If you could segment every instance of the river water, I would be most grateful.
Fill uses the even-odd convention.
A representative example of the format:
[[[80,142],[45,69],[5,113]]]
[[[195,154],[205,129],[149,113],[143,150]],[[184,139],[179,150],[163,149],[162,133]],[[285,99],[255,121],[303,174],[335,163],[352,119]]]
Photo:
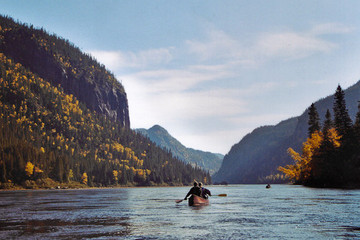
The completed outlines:
[[[210,198],[210,205],[198,208],[187,206],[186,201],[176,204],[175,199],[183,199],[190,187],[148,188],[100,189],[72,190],[5,191],[0,192],[0,239],[335,239],[360,239],[360,190],[350,190],[316,189],[290,185],[273,185],[271,189],[266,189],[264,185],[230,185],[228,186],[208,186],[213,195],[227,194],[227,197],[214,196]]]

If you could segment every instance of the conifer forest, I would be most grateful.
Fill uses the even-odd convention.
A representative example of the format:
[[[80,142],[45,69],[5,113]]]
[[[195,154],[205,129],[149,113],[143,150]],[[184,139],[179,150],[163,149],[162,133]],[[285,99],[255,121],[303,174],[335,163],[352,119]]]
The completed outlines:
[[[308,116],[309,114],[308,127],[308,138],[303,144],[302,153],[298,153],[291,148],[288,149],[288,152],[296,163],[283,167],[279,167],[279,170],[284,173],[295,183],[309,186],[322,187],[341,187],[358,188],[360,181],[360,102],[358,106],[358,111],[354,124],[348,113],[345,100],[345,94],[339,84],[334,96],[333,111],[333,117],[329,109],[327,109],[324,122],[321,125],[319,115],[314,104],[309,107]]]

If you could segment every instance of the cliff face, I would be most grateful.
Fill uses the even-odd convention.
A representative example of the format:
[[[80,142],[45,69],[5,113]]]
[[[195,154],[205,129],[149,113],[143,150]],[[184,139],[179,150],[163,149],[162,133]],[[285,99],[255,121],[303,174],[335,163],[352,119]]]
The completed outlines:
[[[64,89],[65,93],[74,95],[91,110],[95,111],[117,121],[124,127],[130,128],[129,111],[127,97],[123,86],[116,80],[114,76],[107,71],[104,66],[96,62],[92,57],[82,53],[80,50],[68,42],[53,35],[48,34],[42,30],[36,30],[31,27],[21,25],[1,17],[0,19],[2,27],[1,32],[2,38],[0,42],[0,51],[17,62],[21,64],[56,86],[60,85]]]
[[[226,181],[230,183],[259,183],[266,181],[265,177],[279,173],[277,170],[278,166],[284,166],[288,164],[293,164],[293,161],[287,153],[287,149],[290,147],[301,153],[302,143],[307,139],[308,123],[308,110],[305,110],[302,115],[281,122],[274,126],[268,126],[257,128],[251,133],[247,135],[238,143],[233,146],[228,154],[224,158],[221,168],[213,177],[213,182],[219,182]],[[357,106],[360,99],[360,81],[356,84],[344,91],[346,102],[350,117],[354,120],[358,110]],[[323,123],[327,109],[331,111],[333,117],[333,102],[334,96],[332,95],[315,102],[315,105],[319,114],[322,123]]]

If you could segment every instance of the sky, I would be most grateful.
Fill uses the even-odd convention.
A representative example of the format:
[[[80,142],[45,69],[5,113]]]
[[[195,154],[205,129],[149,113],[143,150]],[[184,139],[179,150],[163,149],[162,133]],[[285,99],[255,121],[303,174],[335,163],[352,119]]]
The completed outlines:
[[[33,24],[68,40],[85,52],[89,53],[110,70],[124,86],[128,97],[131,128],[149,128],[156,124],[160,125],[187,147],[207,151],[225,154],[248,133],[260,126],[276,124],[283,120],[299,115],[315,101],[334,93],[339,83],[344,90],[356,83],[360,78],[360,1],[304,0],[256,0],[252,1],[238,0],[186,0],[182,1],[168,0],[36,0],[0,0],[0,14],[9,16],[24,23]]]

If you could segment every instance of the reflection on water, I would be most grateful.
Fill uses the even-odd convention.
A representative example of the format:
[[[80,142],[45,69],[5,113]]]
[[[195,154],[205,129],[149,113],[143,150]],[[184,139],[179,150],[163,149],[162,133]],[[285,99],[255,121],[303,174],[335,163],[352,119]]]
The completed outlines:
[[[54,234],[51,234],[60,231],[64,233],[57,235],[63,238],[72,238],[76,236],[73,232],[75,229],[75,232],[82,229],[87,231],[81,231],[80,236],[86,238],[98,237],[103,236],[125,236],[129,234],[129,231],[127,230],[128,224],[124,219],[105,219],[81,219],[74,221],[66,221],[58,219],[33,220],[17,221],[0,221],[0,231],[8,232],[9,233],[14,232],[18,232],[16,237],[39,236],[39,234],[47,234],[48,237]],[[122,226],[123,230],[110,231],[105,233],[101,230],[105,227],[111,227],[113,226]]]
[[[231,185],[229,186],[208,186],[214,195],[225,193],[227,197],[211,196],[210,206],[196,207],[189,207],[186,201],[175,203],[175,199],[182,199],[188,191],[188,187],[160,188],[96,189],[80,190],[18,191],[10,191],[0,192],[0,239],[47,239],[51,238],[64,239],[220,239],[319,239],[346,238],[360,238],[360,204],[358,200],[360,196],[360,190],[344,190],[312,189],[299,186],[279,185],[273,185],[271,189],[267,189],[262,185]]]

